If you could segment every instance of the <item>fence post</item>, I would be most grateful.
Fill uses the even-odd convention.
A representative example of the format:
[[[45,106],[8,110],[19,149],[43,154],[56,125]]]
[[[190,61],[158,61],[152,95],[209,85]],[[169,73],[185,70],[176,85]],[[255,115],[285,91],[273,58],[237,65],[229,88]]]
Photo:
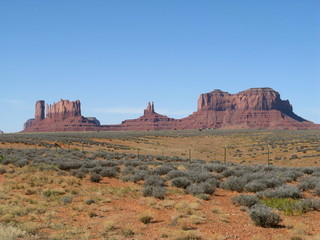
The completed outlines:
[[[137,155],[137,159],[139,162],[140,149],[138,147],[138,151],[137,149],[138,153]]]
[[[162,158],[164,158],[164,147],[162,145]]]
[[[267,145],[268,155],[267,153],[268,159],[268,165],[270,165],[270,145],[269,144]]]
[[[191,162],[191,147],[189,147],[189,159]]]
[[[225,145],[224,148],[224,164],[226,164],[227,158],[226,153],[227,155],[227,145]]]

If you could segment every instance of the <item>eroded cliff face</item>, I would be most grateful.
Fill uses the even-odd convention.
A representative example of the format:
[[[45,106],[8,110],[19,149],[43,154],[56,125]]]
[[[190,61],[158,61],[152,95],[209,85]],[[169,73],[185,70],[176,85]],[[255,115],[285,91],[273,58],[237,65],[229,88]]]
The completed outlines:
[[[270,88],[253,88],[248,90],[240,92],[236,94],[232,94],[219,90],[215,90],[209,93],[201,94],[198,100],[198,111],[203,111],[212,110],[216,111],[237,110],[277,110],[288,113],[292,111],[292,107],[288,100],[282,101],[279,93]]]
[[[57,120],[61,120],[72,117],[81,116],[81,105],[79,100],[74,101],[64,100],[61,99],[58,103],[53,103],[55,104],[49,105],[47,103],[46,110],[46,118],[54,119]]]

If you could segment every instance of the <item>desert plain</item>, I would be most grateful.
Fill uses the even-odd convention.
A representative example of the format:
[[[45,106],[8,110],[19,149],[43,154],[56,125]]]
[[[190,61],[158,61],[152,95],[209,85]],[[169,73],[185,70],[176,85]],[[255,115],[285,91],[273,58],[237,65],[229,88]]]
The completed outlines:
[[[227,130],[197,129],[191,130],[107,132],[77,132],[0,134],[0,239],[170,239],[181,240],[194,239],[295,240],[315,240],[320,238],[320,130]]]

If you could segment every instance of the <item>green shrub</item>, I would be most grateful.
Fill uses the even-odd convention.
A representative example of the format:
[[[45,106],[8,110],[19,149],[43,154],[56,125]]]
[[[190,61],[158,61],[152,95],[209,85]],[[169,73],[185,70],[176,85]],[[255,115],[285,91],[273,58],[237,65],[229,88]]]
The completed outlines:
[[[295,213],[302,214],[312,210],[320,210],[320,200],[316,199],[305,199],[297,200],[299,199],[281,198],[267,198],[269,199],[264,199],[260,200],[261,204],[265,205],[269,207],[277,209],[283,211],[287,215],[292,215]]]

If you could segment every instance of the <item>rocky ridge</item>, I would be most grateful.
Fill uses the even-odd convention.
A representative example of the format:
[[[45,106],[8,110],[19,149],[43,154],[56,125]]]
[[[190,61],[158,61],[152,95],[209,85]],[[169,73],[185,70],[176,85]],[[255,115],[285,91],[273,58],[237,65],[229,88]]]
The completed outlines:
[[[36,109],[35,118],[27,121],[24,126],[24,132],[41,132],[64,131],[104,131],[127,130],[156,130],[215,128],[228,129],[320,129],[320,125],[308,121],[298,116],[293,112],[291,104],[288,100],[282,100],[279,93],[270,88],[253,88],[235,94],[231,94],[220,90],[215,90],[209,93],[201,94],[198,100],[198,106],[197,111],[185,118],[181,119],[173,119],[155,112],[154,103],[149,102],[142,116],[136,119],[126,120],[120,124],[112,125],[101,125],[99,121],[95,118],[86,118],[81,115],[81,105],[79,100],[74,101],[62,100],[52,105],[47,105],[45,116],[44,113],[45,109],[43,100],[36,102]]]

